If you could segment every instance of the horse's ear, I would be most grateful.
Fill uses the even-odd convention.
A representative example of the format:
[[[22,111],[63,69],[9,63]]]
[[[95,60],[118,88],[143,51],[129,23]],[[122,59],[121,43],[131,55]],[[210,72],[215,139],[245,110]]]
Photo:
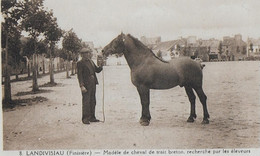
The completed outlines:
[[[121,33],[122,40],[124,43],[125,39],[125,35],[122,31]]]

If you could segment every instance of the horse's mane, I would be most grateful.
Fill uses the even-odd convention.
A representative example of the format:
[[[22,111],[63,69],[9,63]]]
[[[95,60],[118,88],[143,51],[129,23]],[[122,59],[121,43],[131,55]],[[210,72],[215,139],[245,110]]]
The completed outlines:
[[[141,48],[145,50],[151,54],[153,56],[163,62],[168,63],[167,61],[163,60],[154,54],[152,50],[146,46],[140,41],[136,38],[131,35],[132,34],[127,34],[127,36],[131,38],[136,46],[138,47],[136,48]]]

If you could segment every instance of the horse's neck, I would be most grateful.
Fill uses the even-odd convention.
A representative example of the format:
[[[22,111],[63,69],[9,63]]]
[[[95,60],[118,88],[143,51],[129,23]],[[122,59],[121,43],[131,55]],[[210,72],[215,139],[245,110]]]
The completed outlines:
[[[131,69],[132,69],[140,65],[140,62],[142,62],[141,57],[139,57],[136,55],[131,52],[133,51],[126,50],[124,53],[125,58],[130,68]]]
[[[125,47],[126,47],[126,51],[124,51],[124,55],[129,66],[132,69],[139,66],[141,64],[143,64],[144,60],[147,59],[155,59],[149,51],[149,50],[144,47],[137,47],[134,43],[132,39],[128,39],[130,40],[126,40]]]

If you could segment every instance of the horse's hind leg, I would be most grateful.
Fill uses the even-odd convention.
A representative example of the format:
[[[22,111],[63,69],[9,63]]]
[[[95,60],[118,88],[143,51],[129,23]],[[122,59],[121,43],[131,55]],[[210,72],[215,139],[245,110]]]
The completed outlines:
[[[207,105],[206,103],[207,97],[204,92],[202,88],[203,87],[197,87],[199,88],[194,88],[197,94],[198,95],[201,102],[203,106],[203,111],[204,115],[203,113],[204,117],[202,123],[203,124],[208,124],[209,122],[208,117],[209,119],[209,114],[207,109]]]
[[[140,120],[140,124],[143,126],[148,126],[150,122],[151,117],[149,108],[150,100],[150,90],[146,87],[142,86],[138,86],[140,87],[137,87],[138,93],[139,93],[142,106],[142,115]]]
[[[185,86],[185,90],[190,102],[191,106],[190,115],[187,121],[188,122],[194,122],[194,119],[197,117],[195,111],[195,102],[196,96],[195,96],[193,91],[191,87],[189,86]]]

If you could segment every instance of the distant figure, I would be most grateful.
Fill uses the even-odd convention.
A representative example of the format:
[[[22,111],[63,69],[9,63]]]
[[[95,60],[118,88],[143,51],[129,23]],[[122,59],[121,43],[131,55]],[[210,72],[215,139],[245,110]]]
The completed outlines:
[[[90,122],[99,122],[95,115],[96,97],[96,84],[98,84],[98,81],[95,72],[99,73],[100,72],[101,72],[103,68],[102,65],[98,67],[95,64],[91,59],[92,53],[91,55],[91,50],[87,49],[88,48],[84,48],[80,50],[80,53],[82,58],[83,59],[78,62],[77,63],[77,75],[80,87],[82,94],[82,122],[85,124],[90,124]]]

